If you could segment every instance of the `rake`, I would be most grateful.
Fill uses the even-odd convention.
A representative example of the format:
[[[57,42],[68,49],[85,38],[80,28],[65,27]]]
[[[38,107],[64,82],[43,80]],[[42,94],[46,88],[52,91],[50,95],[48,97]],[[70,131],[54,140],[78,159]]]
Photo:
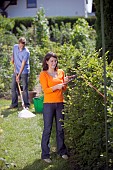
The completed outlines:
[[[19,112],[18,117],[23,118],[29,118],[37,116],[25,108],[23,97],[22,92],[20,87],[19,82],[17,82],[20,95],[22,104],[23,110]]]

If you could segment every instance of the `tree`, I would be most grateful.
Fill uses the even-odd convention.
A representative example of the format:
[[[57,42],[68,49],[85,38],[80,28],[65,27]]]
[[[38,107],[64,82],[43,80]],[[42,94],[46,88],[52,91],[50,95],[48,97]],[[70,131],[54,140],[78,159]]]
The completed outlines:
[[[35,29],[34,27],[36,38],[35,36],[36,40],[36,43],[39,45],[43,46],[45,41],[48,41],[50,37],[49,31],[48,22],[47,18],[45,16],[45,12],[44,8],[40,8],[37,13],[37,14],[34,19],[34,22],[33,22]]]
[[[109,0],[103,0],[104,19],[104,23],[105,39],[105,52],[109,51],[108,56],[108,63],[112,63],[111,62],[113,59],[113,30],[112,32],[113,28],[113,22],[112,24],[113,18],[113,1]],[[95,1],[96,15],[97,18],[96,23],[97,40],[96,46],[97,50],[101,48],[102,47],[102,43],[101,28],[101,17],[100,4],[100,0],[93,0]]]

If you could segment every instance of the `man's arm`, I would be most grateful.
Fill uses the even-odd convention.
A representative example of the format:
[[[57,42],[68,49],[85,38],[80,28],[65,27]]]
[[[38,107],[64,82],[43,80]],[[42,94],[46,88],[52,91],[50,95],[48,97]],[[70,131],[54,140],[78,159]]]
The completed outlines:
[[[14,62],[14,56],[12,54],[11,60],[11,64],[13,64],[14,66],[14,73],[16,69],[16,68]]]
[[[14,56],[12,56],[11,59],[11,63],[14,64]]]

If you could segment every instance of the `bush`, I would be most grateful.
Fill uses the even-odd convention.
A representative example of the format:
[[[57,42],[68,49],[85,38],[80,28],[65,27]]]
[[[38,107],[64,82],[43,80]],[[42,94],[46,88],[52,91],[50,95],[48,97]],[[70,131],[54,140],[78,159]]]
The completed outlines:
[[[105,124],[104,105],[104,101],[103,97],[92,88],[90,87],[88,82],[92,82],[90,83],[97,88],[101,93],[104,93],[103,88],[103,60],[98,58],[99,54],[97,53],[93,53],[95,54],[87,56],[82,56],[78,63],[79,67],[74,71],[78,74],[78,78],[70,85],[69,86],[68,95],[67,93],[66,99],[65,110],[64,110],[66,118],[64,122],[64,126],[66,130],[66,138],[68,139],[67,143],[69,147],[72,151],[74,155],[74,159],[76,160],[76,164],[78,165],[80,170],[88,170],[92,169],[95,170],[104,168],[106,163],[106,154],[105,147],[106,143],[105,136]],[[113,161],[111,157],[111,153],[113,149],[112,143],[111,140],[111,135],[108,140],[110,141],[109,144],[109,161],[113,163]],[[112,115],[108,113],[107,113],[111,118],[111,120],[109,126],[110,131],[112,132],[113,127],[112,120],[113,113]],[[110,100],[112,99],[108,98],[108,102],[112,101]],[[110,165],[111,163],[109,163],[109,167]]]
[[[29,89],[30,91],[34,90],[35,87],[37,82],[37,77],[42,69],[42,62],[43,58],[46,53],[47,49],[46,48],[42,49],[38,46],[35,46],[35,48],[31,46],[29,46],[30,54],[30,70],[29,85]]]
[[[35,32],[35,36],[36,44],[41,45],[39,46],[44,46],[45,45],[45,41],[48,40],[49,40],[50,36],[49,31],[48,22],[45,16],[45,12],[43,8],[40,8],[38,12],[37,13],[37,14],[34,19],[33,25],[34,25]]]
[[[24,25],[26,28],[31,27],[31,26],[33,22],[33,17],[29,17],[21,18],[17,17],[19,18],[12,18],[11,20],[15,22],[15,25],[13,29],[13,32],[16,36],[17,30],[16,29],[17,27],[21,27],[21,25]]]
[[[104,29],[105,35],[104,33],[105,39],[105,52],[109,51],[108,56],[108,60],[107,58],[109,65],[110,63],[113,59],[113,34],[112,29],[113,31],[113,25],[111,21],[113,20],[113,1],[107,0],[108,1],[104,0],[103,1],[103,8],[104,18],[103,16],[104,20]],[[100,2],[97,0],[95,0],[96,14],[97,19],[96,22],[95,26],[97,34],[97,40],[96,47],[98,51],[102,46],[102,38],[101,23],[101,17]],[[102,57],[102,54],[101,55]]]
[[[12,45],[14,45],[14,44],[17,40],[17,39],[13,33],[12,35],[12,30],[14,26],[14,21],[13,21],[10,19],[8,19],[4,17],[0,16],[0,39],[1,37],[0,46],[0,64],[1,62],[0,69],[1,72],[0,77],[0,95],[3,96],[9,91],[10,87],[11,79],[11,75],[13,71],[13,67],[11,66],[10,61],[12,54]]]
[[[71,27],[73,27],[73,26],[79,18],[82,19],[82,18],[86,20],[88,22],[89,26],[93,26],[91,27],[95,28],[95,24],[96,18],[94,17],[90,17],[86,18],[82,17],[64,17],[59,16],[55,17],[47,17],[49,23],[49,27],[54,26],[56,25],[54,24],[58,24],[59,29],[62,24],[62,21],[65,25],[67,23],[71,23]]]
[[[65,25],[67,23],[71,23],[71,27],[75,24],[78,19],[78,17],[46,17],[48,21],[48,25],[50,29],[52,27],[50,26],[55,26],[55,24],[58,24],[59,29],[62,24],[62,21]],[[15,25],[13,29],[13,33],[15,34],[17,33],[16,28],[16,27],[20,27],[21,24],[25,26],[27,28],[31,27],[31,26],[33,23],[34,18],[32,17],[26,17],[24,18],[12,18],[11,21],[12,19],[15,23]],[[95,23],[96,19],[95,17],[89,17],[84,19],[90,24],[88,25],[93,27],[93,28],[95,27]],[[83,18],[82,16],[81,18]]]

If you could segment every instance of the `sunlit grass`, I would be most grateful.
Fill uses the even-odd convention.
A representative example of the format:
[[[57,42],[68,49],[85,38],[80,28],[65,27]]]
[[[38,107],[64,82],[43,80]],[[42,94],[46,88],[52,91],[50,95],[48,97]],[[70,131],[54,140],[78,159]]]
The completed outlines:
[[[41,158],[41,140],[43,128],[43,117],[41,113],[37,113],[36,116],[37,117],[25,119],[21,118],[18,118],[18,111],[17,109],[13,109],[9,110],[8,108],[11,102],[10,100],[5,100],[1,99],[0,102],[0,114],[4,115],[3,121],[1,125],[3,132],[1,136],[0,137],[0,146],[1,144],[0,153],[0,157],[4,158],[9,164],[14,165],[9,167],[10,170],[16,169],[14,170],[47,170],[51,169],[56,170],[71,170],[69,163],[69,159],[68,161],[64,160],[56,154],[55,150],[55,129],[53,128],[51,141],[52,151],[51,150],[52,163],[50,164],[45,163]],[[35,113],[34,107],[32,103],[30,110],[31,112]]]

